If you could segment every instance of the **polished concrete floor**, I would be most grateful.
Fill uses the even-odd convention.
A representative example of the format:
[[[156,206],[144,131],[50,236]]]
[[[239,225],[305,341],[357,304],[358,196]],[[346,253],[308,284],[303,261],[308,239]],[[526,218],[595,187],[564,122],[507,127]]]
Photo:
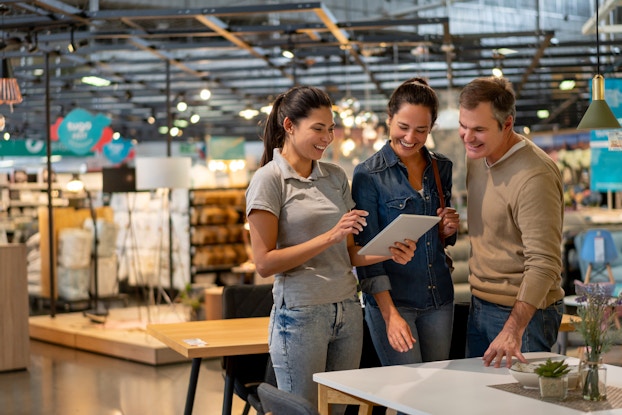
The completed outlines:
[[[190,371],[190,363],[180,363],[158,366],[147,365],[54,345],[37,341],[31,341],[31,354],[30,367],[26,370],[0,373],[0,414],[17,415],[174,415],[183,413]],[[222,393],[224,383],[219,359],[205,359],[200,372],[193,414],[215,415],[222,413]],[[239,398],[234,397],[233,414],[241,414],[244,404]]]

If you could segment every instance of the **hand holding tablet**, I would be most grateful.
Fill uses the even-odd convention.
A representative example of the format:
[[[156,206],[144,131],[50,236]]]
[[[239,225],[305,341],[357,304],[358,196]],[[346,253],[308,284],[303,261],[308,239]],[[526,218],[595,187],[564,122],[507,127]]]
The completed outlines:
[[[397,242],[402,242],[406,239],[416,240],[436,224],[441,217],[435,216],[408,214],[401,214],[387,226],[363,247],[358,252],[359,255],[371,255],[392,256],[389,248]]]

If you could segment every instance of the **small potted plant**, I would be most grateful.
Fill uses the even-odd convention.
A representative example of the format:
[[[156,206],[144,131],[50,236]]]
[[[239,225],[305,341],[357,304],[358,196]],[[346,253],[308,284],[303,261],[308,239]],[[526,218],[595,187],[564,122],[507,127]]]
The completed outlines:
[[[179,296],[179,301],[184,305],[190,307],[190,315],[189,317],[191,321],[204,320],[205,318],[205,313],[203,305],[204,301],[204,287],[194,288],[191,283],[187,283],[183,291],[180,291]]]
[[[564,360],[557,360],[553,361],[549,357],[545,362],[541,364],[535,369],[535,373],[539,376],[540,395],[543,400],[563,400],[567,397],[568,383],[568,375],[570,369]]]

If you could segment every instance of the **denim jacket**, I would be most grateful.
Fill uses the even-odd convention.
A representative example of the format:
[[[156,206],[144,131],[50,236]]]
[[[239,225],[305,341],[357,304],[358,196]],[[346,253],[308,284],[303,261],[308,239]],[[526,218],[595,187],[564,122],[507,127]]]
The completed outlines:
[[[437,160],[446,205],[450,207],[452,182],[452,162],[444,156],[429,152],[425,147],[421,150],[428,162],[423,175],[423,197],[409,184],[406,166],[400,161],[388,142],[381,149],[354,169],[352,192],[356,208],[368,211],[367,225],[360,234],[354,236],[356,244],[363,246],[400,214],[436,215],[436,210],[441,206],[431,160],[431,156]],[[446,263],[444,247],[439,236],[438,224],[418,239],[414,258],[404,266],[390,260],[364,267],[357,267],[357,274],[366,300],[375,303],[372,294],[389,290],[396,306],[404,306],[422,310],[439,307],[454,300],[454,291],[450,271]],[[456,235],[445,240],[445,244],[455,244]]]

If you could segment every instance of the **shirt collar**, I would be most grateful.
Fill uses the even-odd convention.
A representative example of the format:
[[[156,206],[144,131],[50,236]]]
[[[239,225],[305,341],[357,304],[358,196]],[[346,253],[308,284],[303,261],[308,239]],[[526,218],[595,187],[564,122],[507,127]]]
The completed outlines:
[[[273,152],[273,160],[276,164],[282,173],[284,179],[294,179],[302,181],[311,181],[316,180],[327,175],[323,168],[322,170],[321,164],[314,160],[312,162],[312,172],[308,178],[304,178],[299,175],[293,168],[289,163],[281,154],[281,148],[275,148]]]
[[[505,160],[520,149],[526,146],[526,144],[525,140],[521,138],[519,142],[514,145],[498,160],[494,163],[490,164],[486,161],[486,158],[484,158],[484,162],[487,168],[491,168],[491,167],[500,163],[504,160]]]

